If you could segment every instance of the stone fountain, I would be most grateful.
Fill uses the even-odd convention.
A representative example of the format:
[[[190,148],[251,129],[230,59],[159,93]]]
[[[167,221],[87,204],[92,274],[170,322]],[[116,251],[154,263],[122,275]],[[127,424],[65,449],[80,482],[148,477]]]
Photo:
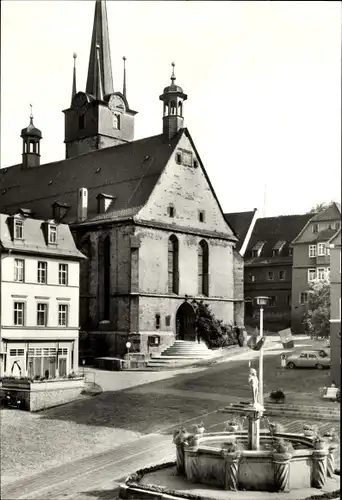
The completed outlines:
[[[253,499],[253,491],[267,492],[271,499],[277,491],[284,495],[291,490],[296,490],[296,498],[301,498],[301,489],[304,498],[308,496],[308,489],[314,488],[317,495],[317,489],[324,491],[333,491],[339,487],[339,481],[334,474],[334,454],[337,444],[326,438],[320,438],[316,432],[309,435],[287,433],[277,430],[276,425],[272,425],[264,415],[264,408],[259,401],[257,372],[251,368],[248,380],[252,390],[252,402],[247,405],[231,405],[229,411],[238,417],[235,421],[231,421],[225,432],[206,433],[203,425],[195,426],[194,433],[188,433],[184,427],[174,432],[173,441],[176,447],[176,464],[165,464],[157,474],[158,467],[149,475],[131,476],[121,490],[121,498],[156,498],[155,493],[164,491],[161,485],[164,481],[166,498],[191,498],[191,494],[195,491],[198,498],[226,498],[222,494],[228,490],[237,494],[239,490],[244,490],[244,496],[250,490]],[[260,422],[262,418],[269,422],[269,430],[260,432]],[[243,430],[243,423],[247,420],[247,429]],[[148,487],[151,492],[151,497],[147,496]],[[137,493],[134,497],[134,487]]]

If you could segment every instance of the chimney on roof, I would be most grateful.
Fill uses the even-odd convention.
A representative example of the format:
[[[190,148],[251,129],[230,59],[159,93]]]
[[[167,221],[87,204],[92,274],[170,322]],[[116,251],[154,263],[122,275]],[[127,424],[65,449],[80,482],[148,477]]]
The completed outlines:
[[[77,198],[77,222],[81,222],[85,220],[87,218],[88,204],[88,189],[83,187],[78,189]]]

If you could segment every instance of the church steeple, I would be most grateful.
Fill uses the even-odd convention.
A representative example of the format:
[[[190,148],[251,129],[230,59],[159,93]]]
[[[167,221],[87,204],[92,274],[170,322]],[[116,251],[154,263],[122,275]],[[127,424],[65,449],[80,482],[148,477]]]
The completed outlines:
[[[73,99],[77,92],[76,83],[76,61],[77,55],[75,52],[73,55],[74,62],[73,71],[72,94],[71,99],[71,103]]]
[[[76,91],[76,72],[74,68],[72,91],[72,99],[70,108],[63,111],[65,115],[65,133],[66,159],[95,150],[114,146],[134,140],[134,117],[137,113],[130,108],[127,99],[125,70],[124,66],[124,80],[123,91],[113,92],[113,84],[106,6],[106,1],[96,0],[94,21],[91,44],[86,92]]]
[[[89,61],[88,74],[86,88],[86,93],[95,96],[99,85],[99,81],[101,78],[104,96],[114,93],[110,50],[109,37],[107,16],[106,3],[104,0],[96,0],[94,20],[91,44]],[[100,48],[99,52],[100,70],[100,75],[97,69],[98,68],[97,47],[98,45]]]

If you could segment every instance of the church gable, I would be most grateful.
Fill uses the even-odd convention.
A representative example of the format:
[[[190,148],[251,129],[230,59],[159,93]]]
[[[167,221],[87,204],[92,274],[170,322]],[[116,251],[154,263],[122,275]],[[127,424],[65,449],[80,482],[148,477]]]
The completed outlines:
[[[213,189],[199,158],[188,131],[185,128],[154,189],[145,205],[136,216],[136,220],[154,222],[177,228],[190,229],[205,233],[205,232],[218,233],[236,242],[236,237],[226,221]]]

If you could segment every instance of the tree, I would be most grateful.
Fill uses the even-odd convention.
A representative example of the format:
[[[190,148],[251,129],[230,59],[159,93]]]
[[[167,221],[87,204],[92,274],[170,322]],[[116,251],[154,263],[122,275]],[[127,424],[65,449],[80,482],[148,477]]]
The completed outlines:
[[[308,310],[303,319],[305,327],[308,332],[311,336],[329,337],[330,333],[330,283],[327,279],[322,281],[317,281],[310,285],[308,305]]]
[[[237,344],[237,337],[233,325],[229,324],[225,324],[222,320],[216,318],[209,306],[201,300],[199,301],[193,300],[192,304],[194,308],[196,317],[195,320],[195,325],[198,337],[206,343],[209,348],[225,347],[225,346]]]
[[[317,213],[321,212],[327,208],[331,205],[331,202],[322,202],[313,206],[308,213]]]

